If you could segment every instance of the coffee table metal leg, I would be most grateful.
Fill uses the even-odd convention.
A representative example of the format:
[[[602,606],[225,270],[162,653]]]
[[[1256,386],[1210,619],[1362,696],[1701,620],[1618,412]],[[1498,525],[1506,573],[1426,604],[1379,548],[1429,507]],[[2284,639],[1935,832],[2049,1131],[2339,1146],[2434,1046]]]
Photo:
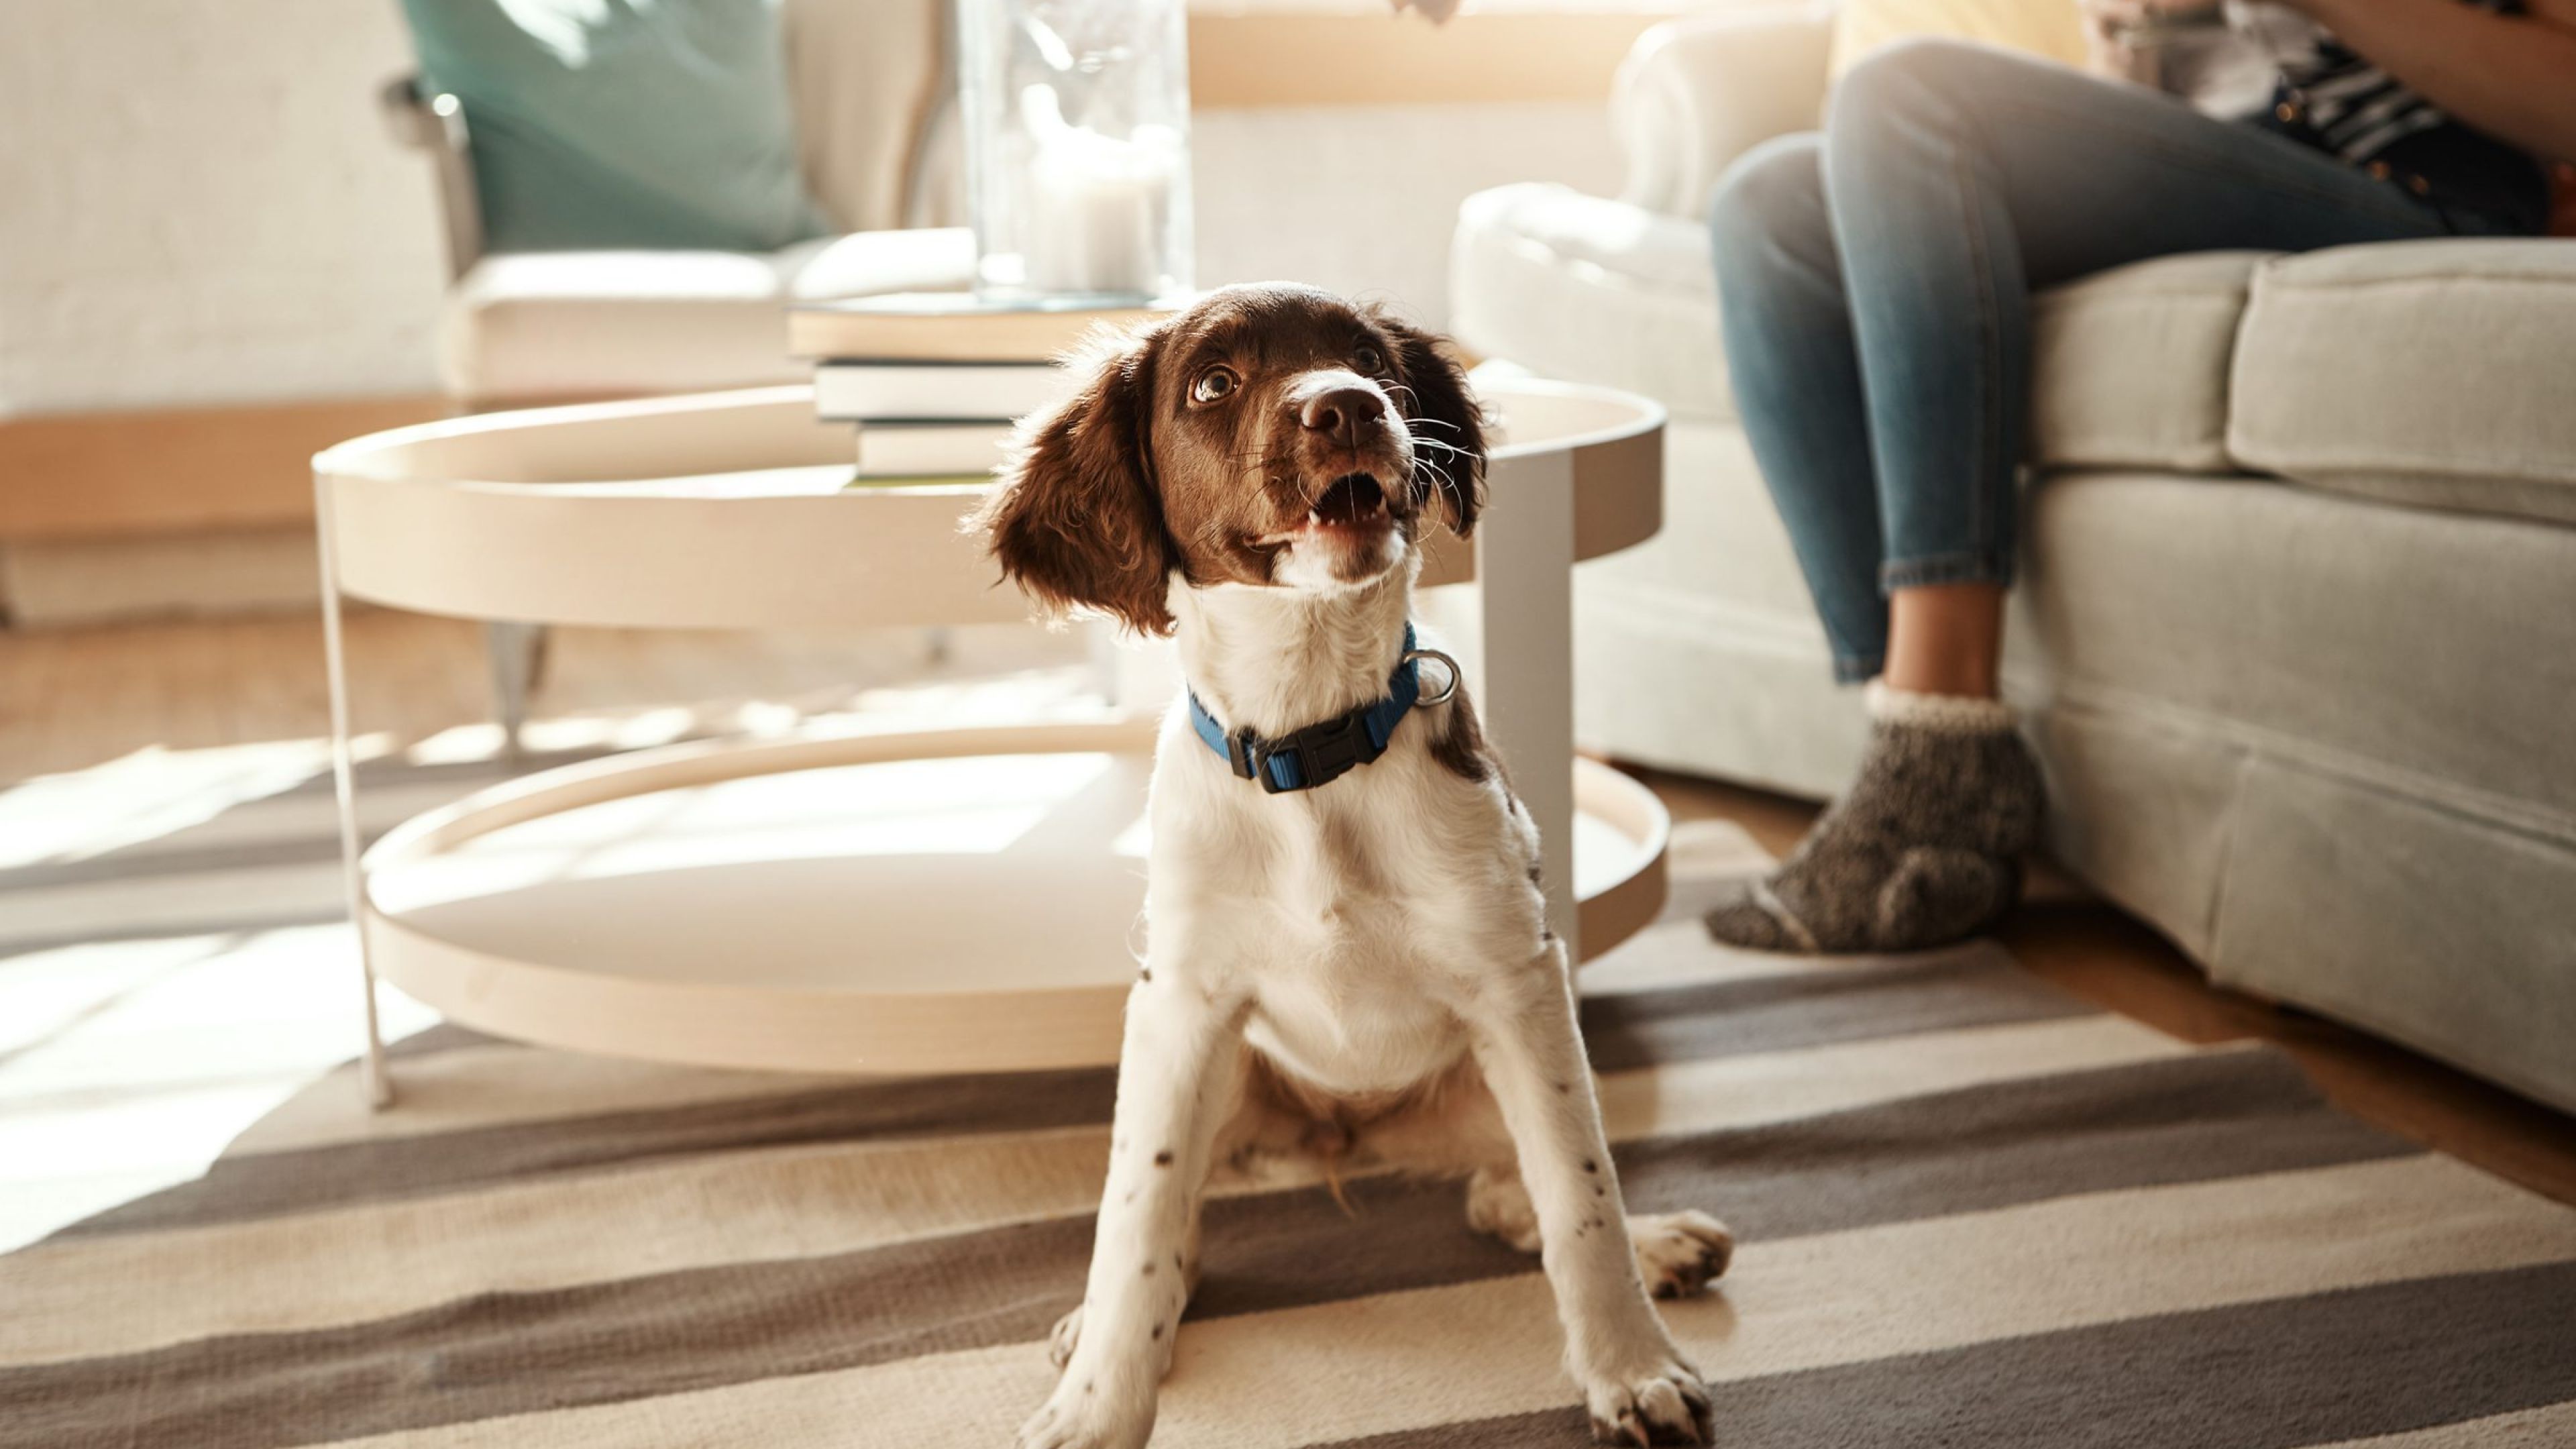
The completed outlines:
[[[1495,461],[1489,476],[1491,505],[1476,527],[1482,678],[1480,697],[1487,725],[1541,834],[1543,883],[1552,927],[1566,942],[1570,962],[1582,960],[1572,858],[1574,729],[1572,686],[1572,569],[1575,559],[1573,458],[1565,451]]]
[[[362,1068],[363,1089],[370,1109],[380,1110],[392,1104],[393,1095],[379,1018],[376,977],[365,927],[365,895],[355,797],[353,755],[341,598],[334,558],[332,511],[329,486],[317,478],[316,503],[335,799],[340,833],[344,891],[350,925],[356,937],[361,970],[366,1051]]]

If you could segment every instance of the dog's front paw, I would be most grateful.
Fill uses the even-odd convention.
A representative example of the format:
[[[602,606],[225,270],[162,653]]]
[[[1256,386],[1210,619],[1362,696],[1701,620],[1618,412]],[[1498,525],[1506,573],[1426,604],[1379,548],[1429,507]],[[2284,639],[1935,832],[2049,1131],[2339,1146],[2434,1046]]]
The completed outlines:
[[[1060,1372],[1066,1368],[1078,1347],[1085,1307],[1078,1305],[1057,1321],[1050,1334],[1049,1356],[1051,1364]]]
[[[1656,1298],[1676,1298],[1697,1294],[1726,1271],[1735,1243],[1727,1226],[1705,1212],[1687,1211],[1677,1213],[1631,1216],[1628,1227],[1641,1279],[1650,1293]]]
[[[1015,1441],[1016,1449],[1142,1449],[1152,1429],[1154,1414],[1150,1398],[1138,1406],[1083,1370],[1062,1380],[1045,1405],[1022,1426]]]
[[[1636,1446],[1707,1445],[1713,1441],[1713,1408],[1710,1393],[1693,1369],[1676,1359],[1667,1359],[1650,1369],[1588,1380],[1584,1385],[1594,1439],[1601,1444]]]

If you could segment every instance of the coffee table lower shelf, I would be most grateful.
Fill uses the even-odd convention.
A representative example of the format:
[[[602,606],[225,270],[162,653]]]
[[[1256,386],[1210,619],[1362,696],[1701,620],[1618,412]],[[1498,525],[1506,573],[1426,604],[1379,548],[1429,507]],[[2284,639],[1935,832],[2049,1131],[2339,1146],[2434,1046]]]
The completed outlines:
[[[1114,720],[915,733],[695,743],[629,754],[525,777],[404,823],[367,853],[365,928],[377,973],[454,1021],[512,1039],[595,1053],[698,1065],[795,1071],[894,1073],[1049,1069],[1115,1062],[1124,997],[1137,969],[1152,721]],[[1650,922],[1664,901],[1668,817],[1649,790],[1609,768],[1578,760],[1573,860],[1583,948],[1596,956]]]

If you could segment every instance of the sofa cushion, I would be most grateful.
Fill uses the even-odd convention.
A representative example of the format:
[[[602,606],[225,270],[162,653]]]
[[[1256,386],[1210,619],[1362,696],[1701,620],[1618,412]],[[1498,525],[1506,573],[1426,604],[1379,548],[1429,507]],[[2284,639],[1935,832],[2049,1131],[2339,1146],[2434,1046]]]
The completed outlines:
[[[903,292],[962,291],[973,287],[976,262],[974,234],[967,226],[863,232],[841,237],[815,250],[805,251],[789,282],[792,299],[803,302]]]
[[[2031,458],[2044,468],[2146,468],[2204,474],[2270,473],[2304,484],[2407,504],[2576,523],[2576,407],[2565,406],[2565,379],[2576,376],[2576,241],[2451,239],[2342,248],[2296,256],[2221,251],[2163,258],[2111,270],[2044,293],[2032,303]],[[1452,327],[1465,346],[1551,377],[1625,387],[1660,399],[1682,420],[1732,420],[1705,226],[1547,183],[1481,191],[1462,204],[1452,263]]]
[[[1661,400],[1677,418],[1731,419],[1733,407],[1718,342],[1713,265],[1705,226],[1548,183],[1523,183],[1478,192],[1462,203],[1451,266],[1451,329],[1472,352],[1519,362],[1543,376],[1620,386]]]
[[[2052,290],[2035,299],[2031,315],[2035,381],[2031,406],[2031,451],[2037,462],[2053,467],[2154,467],[2186,472],[2231,472],[2226,449],[2229,369],[2250,280],[2266,254],[2250,252],[2214,252],[2163,258],[2107,271]]]
[[[2315,486],[2408,504],[2576,523],[2576,406],[2570,406],[2570,379],[2576,379],[2576,241],[2450,239],[2344,248],[2270,260],[2256,274],[2235,358],[2228,449],[2243,465]]]
[[[947,290],[968,286],[973,267],[972,232],[958,228],[857,234],[765,254],[699,251],[537,253],[487,256],[450,290],[439,323],[440,375],[450,397],[478,406],[756,386],[804,380],[811,365],[787,355],[784,309],[793,302],[914,290]]]
[[[441,378],[449,395],[474,406],[756,385],[796,380],[804,371],[785,351],[784,303],[788,280],[805,249],[770,255],[701,251],[560,252],[486,256],[450,290],[439,322]]]
[[[781,36],[773,0],[710,0],[658,5],[521,5],[492,0],[407,0],[405,7],[425,82],[463,102],[487,246],[494,252],[616,248],[775,249],[828,231],[828,222],[806,195],[800,175]]]
[[[1553,184],[1526,183],[1476,193],[1462,204],[1452,261],[1452,331],[1479,354],[1510,359],[1544,376],[1624,387],[1656,397],[1680,420],[1732,420],[1735,414],[1719,339],[1713,272],[1706,226]],[[2070,466],[2157,466],[2193,471],[2228,471],[2225,449],[2228,366],[2249,278],[2262,254],[2216,253],[2156,260],[2102,274],[2042,296],[2032,315],[2040,382],[2033,418],[2034,448],[2042,462]]]

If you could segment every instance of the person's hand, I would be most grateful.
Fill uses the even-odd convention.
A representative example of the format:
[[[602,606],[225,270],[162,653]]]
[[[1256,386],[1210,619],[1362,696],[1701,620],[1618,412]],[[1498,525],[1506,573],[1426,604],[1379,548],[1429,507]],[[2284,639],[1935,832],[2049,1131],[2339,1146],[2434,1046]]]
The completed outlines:
[[[2177,25],[2221,24],[2218,0],[2074,0],[2083,21],[2087,71],[2103,77],[2153,87],[2159,85],[2161,68],[2158,34]]]
[[[2157,57],[2152,49],[2133,45],[2129,40],[2145,21],[2151,8],[2146,0],[2074,0],[2082,20],[2087,72],[2108,79],[2154,87],[2158,79]]]

